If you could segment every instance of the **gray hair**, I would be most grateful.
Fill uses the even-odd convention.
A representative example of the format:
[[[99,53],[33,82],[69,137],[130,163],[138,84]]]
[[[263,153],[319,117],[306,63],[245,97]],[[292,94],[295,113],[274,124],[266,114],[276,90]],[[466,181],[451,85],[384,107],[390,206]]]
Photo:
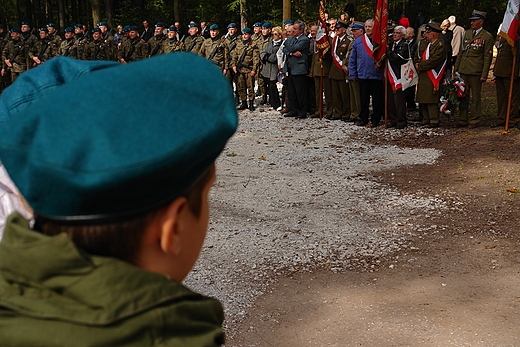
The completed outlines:
[[[365,21],[365,25],[368,23],[372,23],[373,25],[374,21],[373,19],[368,19]]]
[[[304,32],[305,30],[305,23],[303,21],[297,20],[299,21],[295,21],[293,25],[299,24],[298,25],[298,29]]]
[[[404,35],[406,35],[406,28],[403,26],[399,25],[394,28],[394,33],[400,33]]]

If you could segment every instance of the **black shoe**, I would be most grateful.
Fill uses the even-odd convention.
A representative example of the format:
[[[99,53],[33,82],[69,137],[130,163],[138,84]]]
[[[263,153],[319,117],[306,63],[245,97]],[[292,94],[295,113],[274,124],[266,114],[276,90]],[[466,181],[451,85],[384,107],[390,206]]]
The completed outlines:
[[[255,109],[254,105],[254,101],[252,100],[250,100],[249,103],[249,109],[250,111],[254,111]]]
[[[288,113],[286,113],[285,112],[284,117],[297,117],[297,112],[293,111],[292,111]]]
[[[387,127],[388,128],[396,128],[397,126],[397,124],[393,123],[389,123]]]
[[[398,125],[397,124],[396,129],[405,129],[407,125]]]
[[[305,119],[307,118],[307,114],[302,114],[297,116],[294,118],[301,119]]]
[[[248,108],[246,100],[245,102],[244,100],[238,108],[238,110],[244,110]]]
[[[343,118],[339,117],[336,117],[334,116],[328,119],[333,120],[340,120]]]
[[[367,125],[369,123],[362,121],[358,121],[360,122],[354,123],[359,126],[363,126],[363,127]]]
[[[264,95],[261,100],[261,105],[263,105],[267,104],[267,95]]]

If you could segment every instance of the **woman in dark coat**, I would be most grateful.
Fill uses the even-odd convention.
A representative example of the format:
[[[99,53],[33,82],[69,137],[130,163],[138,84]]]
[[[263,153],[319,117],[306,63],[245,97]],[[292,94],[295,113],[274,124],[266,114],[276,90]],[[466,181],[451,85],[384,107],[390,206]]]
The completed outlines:
[[[273,39],[268,42],[260,54],[260,58],[263,65],[262,70],[262,76],[267,86],[269,97],[269,104],[275,109],[279,108],[281,104],[277,86],[276,84],[279,71],[278,66],[277,58],[276,54],[282,42],[282,36],[281,38],[282,31],[280,27],[274,27],[271,33]]]

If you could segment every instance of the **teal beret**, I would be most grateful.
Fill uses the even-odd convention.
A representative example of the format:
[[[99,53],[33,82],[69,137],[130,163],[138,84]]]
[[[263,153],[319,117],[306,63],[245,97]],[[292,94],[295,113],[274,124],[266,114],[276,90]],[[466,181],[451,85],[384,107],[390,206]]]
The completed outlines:
[[[282,23],[285,25],[291,24],[294,24],[294,21],[290,19],[287,20]]]
[[[123,32],[128,32],[130,29],[130,25],[125,25],[123,28]]]
[[[92,33],[97,32],[101,32],[101,29],[99,28],[93,28],[91,31]]]
[[[26,21],[22,21],[21,24],[22,25],[26,25],[30,26],[30,23]]]
[[[262,25],[262,23],[260,22],[255,22],[257,23],[253,24],[253,27],[261,27]]]
[[[231,28],[237,28],[237,25],[234,23],[229,23],[227,27],[228,29]]]
[[[172,26],[168,28],[168,31],[178,31],[178,28],[174,26]]]
[[[81,24],[76,24],[75,23],[74,28],[81,28],[84,26]]]
[[[159,22],[155,24],[156,29],[158,27],[164,27],[164,24],[161,22]]]
[[[102,21],[97,24],[98,28],[100,26],[107,26],[107,22],[106,21]]]
[[[189,26],[189,28],[193,27],[197,27],[198,25],[195,23],[190,23]]]
[[[75,30],[71,27],[68,27],[64,29],[64,32],[72,32]]]
[[[11,33],[14,32],[21,33],[21,32],[20,28],[14,27],[16,28],[12,28],[10,31]]]
[[[267,28],[271,28],[271,24],[268,22],[262,24],[262,28],[267,29]]]
[[[243,34],[251,34],[252,32],[253,31],[249,28],[244,28],[242,31]]]
[[[64,223],[106,222],[138,215],[166,205],[185,191],[211,166],[237,127],[237,116],[233,94],[228,81],[213,63],[190,53],[179,52],[175,54],[166,54],[128,64],[106,61],[86,61],[60,56],[22,74],[0,97],[0,160],[22,194],[38,216]],[[107,98],[105,89],[100,87],[107,82],[124,90],[115,104],[113,98]],[[167,95],[156,91],[157,86],[178,92]],[[82,98],[77,97],[78,90],[82,90]],[[199,88],[210,84],[212,88]]]
[[[45,26],[49,27],[55,27],[55,24],[54,23],[50,23]]]
[[[135,25],[133,25],[129,27],[129,31],[138,31],[138,27]]]
[[[211,25],[209,29],[212,30],[218,30],[219,28],[220,27],[216,24],[212,24],[214,25]]]

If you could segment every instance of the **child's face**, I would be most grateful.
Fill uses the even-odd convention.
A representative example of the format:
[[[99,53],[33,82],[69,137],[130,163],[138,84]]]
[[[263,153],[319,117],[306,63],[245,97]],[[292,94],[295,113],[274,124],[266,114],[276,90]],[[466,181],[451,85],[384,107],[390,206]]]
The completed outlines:
[[[180,278],[174,278],[180,282],[183,280],[191,270],[198,258],[204,242],[209,221],[209,217],[210,211],[208,198],[209,192],[216,178],[215,172],[213,169],[213,174],[206,184],[202,191],[201,208],[200,216],[198,217],[194,215],[191,211],[187,211],[189,216],[186,223],[188,223],[187,228],[189,235],[182,235],[182,243],[180,249],[179,255],[181,259],[183,269],[180,273]]]

